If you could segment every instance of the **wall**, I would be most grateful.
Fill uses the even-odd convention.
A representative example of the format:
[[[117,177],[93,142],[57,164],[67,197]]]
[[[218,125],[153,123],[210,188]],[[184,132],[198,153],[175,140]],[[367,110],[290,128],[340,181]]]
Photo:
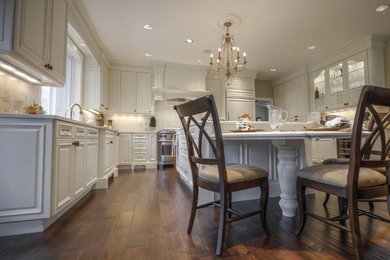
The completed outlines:
[[[256,79],[255,82],[255,93],[256,97],[260,97],[273,98],[273,90],[272,83],[269,81],[262,80]]]
[[[33,86],[33,85],[22,80],[4,71],[0,70],[0,113],[23,113],[26,106],[32,104],[35,100],[35,102],[40,103],[40,87]]]
[[[105,117],[105,121],[106,123],[108,119],[113,121],[113,128],[122,132],[139,132],[148,131],[159,130],[160,128],[158,127],[154,128],[150,128],[149,126],[150,118],[153,116],[147,115],[106,115]],[[162,120],[156,120],[157,124]]]

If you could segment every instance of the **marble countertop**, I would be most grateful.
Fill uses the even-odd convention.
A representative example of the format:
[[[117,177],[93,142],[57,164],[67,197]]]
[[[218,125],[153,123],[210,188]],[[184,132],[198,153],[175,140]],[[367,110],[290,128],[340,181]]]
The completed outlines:
[[[60,116],[54,115],[34,114],[16,114],[0,113],[0,118],[21,119],[26,119],[47,120],[59,120],[75,124],[82,125],[88,127],[99,129],[104,129],[116,132],[118,132],[117,130],[111,129],[107,127],[102,126],[98,126],[83,122],[75,120],[71,120],[71,119]]]

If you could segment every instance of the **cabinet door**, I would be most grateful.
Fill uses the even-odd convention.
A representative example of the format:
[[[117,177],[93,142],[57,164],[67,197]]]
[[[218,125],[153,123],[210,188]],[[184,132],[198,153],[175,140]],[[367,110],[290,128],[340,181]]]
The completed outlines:
[[[234,99],[227,99],[227,106],[228,120],[236,121],[238,120],[238,116],[243,114],[246,113],[253,115],[255,115],[255,102],[254,100]]]
[[[137,108],[136,108],[138,113],[151,113],[152,111],[152,91],[151,74],[149,73],[137,73]]]
[[[14,0],[0,0],[0,53],[7,53],[10,51],[11,47],[13,27],[13,8],[14,8],[13,4]]]
[[[120,79],[121,80],[120,85],[120,92],[121,90],[120,99],[120,111],[123,113],[133,113],[137,111],[137,73],[134,72],[122,71],[119,73],[121,74]]]
[[[45,65],[48,60],[49,40],[50,10],[50,0],[19,0],[17,3],[17,20],[15,52],[19,53],[23,57],[40,68],[45,69]]]
[[[148,148],[149,160],[151,162],[156,162],[157,160],[157,134],[149,134],[149,150]]]
[[[312,94],[311,99],[314,100],[313,103],[313,110],[316,111],[323,111],[327,105],[326,98],[327,98],[326,93],[326,82],[325,77],[326,79],[326,74],[325,70],[320,70],[322,71],[314,72],[311,76],[311,89],[312,87],[311,96]]]
[[[55,163],[56,167],[55,172],[55,208],[56,212],[57,212],[68,204],[69,204],[73,197],[73,188],[74,186],[73,181],[74,165],[73,161],[74,154],[73,150],[72,139],[68,140],[58,140],[56,147],[56,156]]]
[[[109,72],[106,64],[104,63],[106,62],[101,62],[100,72],[101,72],[100,92],[100,101],[99,108],[102,112],[106,112],[108,109],[108,100],[109,92],[108,94],[109,78]]]
[[[122,164],[130,164],[132,156],[131,155],[131,134],[120,134],[119,139],[120,152],[119,159],[119,163]]]
[[[85,190],[86,177],[86,140],[81,140],[83,141],[79,141],[79,145],[75,146],[74,161],[74,192],[75,197]]]
[[[96,181],[98,170],[98,141],[96,140],[88,140],[86,151],[86,178],[85,183],[87,187],[91,185]]]
[[[344,84],[345,80],[344,79],[345,69],[344,64],[341,62],[337,64],[330,67],[328,71],[329,75],[329,97],[328,99],[329,103],[328,103],[330,108],[336,108],[343,104],[345,99]]]
[[[352,57],[347,60],[348,75],[347,100],[346,105],[356,105],[359,99],[362,87],[366,84],[367,80],[367,52],[363,52]]]
[[[110,71],[109,82],[109,109],[110,112],[120,112],[121,93],[120,84],[121,80],[120,75],[120,71],[112,70],[114,71]]]
[[[67,37],[67,30],[68,26],[67,19],[67,4],[65,0],[51,0],[52,7],[50,34],[50,51],[49,62],[53,69],[49,71],[53,76],[61,82],[65,83],[66,79],[66,59]]]

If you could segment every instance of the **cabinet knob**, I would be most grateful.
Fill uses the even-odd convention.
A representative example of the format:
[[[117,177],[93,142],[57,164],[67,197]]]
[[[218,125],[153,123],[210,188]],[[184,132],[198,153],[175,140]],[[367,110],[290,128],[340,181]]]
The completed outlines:
[[[101,107],[104,107],[104,104],[101,104]]]
[[[134,112],[136,112],[136,109],[134,109]]]
[[[111,140],[110,143],[111,144],[115,143]]]
[[[104,108],[107,110],[108,110],[108,107]]]
[[[328,109],[328,106],[326,106],[325,109]]]

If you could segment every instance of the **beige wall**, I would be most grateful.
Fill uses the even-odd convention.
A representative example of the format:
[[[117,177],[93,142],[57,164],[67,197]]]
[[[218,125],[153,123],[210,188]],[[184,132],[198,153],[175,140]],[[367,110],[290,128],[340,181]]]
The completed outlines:
[[[273,88],[271,82],[269,81],[262,80],[256,79],[255,82],[255,91],[256,97],[260,97],[273,98]]]

